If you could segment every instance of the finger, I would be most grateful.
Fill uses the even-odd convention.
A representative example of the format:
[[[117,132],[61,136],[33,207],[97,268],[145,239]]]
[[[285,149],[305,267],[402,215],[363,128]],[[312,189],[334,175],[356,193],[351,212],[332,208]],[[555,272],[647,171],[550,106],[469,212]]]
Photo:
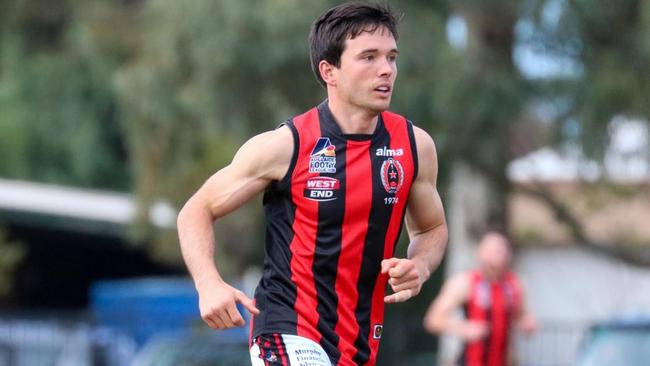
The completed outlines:
[[[215,313],[209,315],[205,318],[204,319],[213,329],[217,329],[217,330],[226,328],[225,327],[225,325],[218,315]]]
[[[409,289],[412,290],[416,289],[420,283],[416,280],[410,280],[412,281],[405,282],[395,285],[391,285],[392,290],[396,293],[405,290]]]
[[[210,327],[214,329],[220,329],[220,324],[216,320],[216,310],[214,311],[207,312],[203,313],[202,311],[201,317],[206,324]]]
[[[413,267],[413,263],[410,261],[406,260],[402,260],[389,270],[389,274],[391,278],[399,278],[407,274]]]
[[[235,326],[242,326],[246,323],[234,304],[232,304],[226,309],[227,313],[227,315]]]
[[[386,259],[381,262],[381,273],[383,274],[387,274],[389,270],[399,262],[399,259],[395,258],[388,258],[390,259]]]
[[[260,310],[256,307],[255,302],[255,301],[244,294],[244,293],[240,291],[236,293],[236,301],[242,304],[250,313],[254,315],[258,315],[260,314]]]
[[[219,319],[223,322],[225,328],[230,328],[234,327],[234,324],[230,318],[230,317],[226,311],[220,311],[218,314]]]
[[[411,298],[412,296],[411,290],[402,290],[404,291],[397,292],[391,295],[386,296],[383,300],[387,303],[395,303],[404,302]]]
[[[201,318],[203,319],[203,321],[211,328],[216,329],[220,329],[216,322],[210,317],[209,316],[205,316]]]
[[[418,281],[419,279],[418,275],[417,274],[414,270],[410,270],[405,274],[401,276],[397,277],[390,277],[388,281],[388,283],[392,286],[399,285],[406,282],[414,281]]]

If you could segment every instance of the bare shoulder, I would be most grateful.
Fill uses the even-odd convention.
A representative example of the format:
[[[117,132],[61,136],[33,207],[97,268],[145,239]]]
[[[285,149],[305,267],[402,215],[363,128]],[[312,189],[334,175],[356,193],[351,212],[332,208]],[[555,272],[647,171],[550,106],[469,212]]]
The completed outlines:
[[[470,288],[470,271],[465,271],[454,274],[450,277],[445,284],[445,286],[449,292],[453,293],[455,297],[460,300],[464,300],[468,297]]]
[[[236,154],[233,160],[233,165],[240,166],[250,171],[254,171],[257,176],[266,178],[272,180],[280,180],[286,173],[290,164],[294,149],[293,134],[288,126],[285,125],[271,131],[264,132],[254,136],[243,144]]]
[[[256,150],[259,148],[275,147],[281,150],[287,150],[291,153],[293,149],[292,143],[286,144],[293,141],[292,133],[288,126],[284,125],[274,130],[264,132],[254,136],[247,141],[243,146],[247,146],[250,145],[250,149]]]
[[[436,147],[433,139],[426,131],[419,127],[414,126],[414,136],[417,149],[418,165],[418,181],[426,181],[434,183],[437,181],[438,165]]]
[[[419,158],[423,158],[430,159],[436,157],[436,151],[435,144],[433,139],[426,131],[421,128],[417,126],[413,126],[414,134],[415,139]]]

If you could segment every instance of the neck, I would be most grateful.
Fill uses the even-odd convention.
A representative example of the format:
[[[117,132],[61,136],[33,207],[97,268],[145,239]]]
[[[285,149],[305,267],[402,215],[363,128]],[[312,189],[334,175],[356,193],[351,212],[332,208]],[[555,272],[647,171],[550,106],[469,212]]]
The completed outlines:
[[[501,270],[486,268],[488,267],[483,267],[482,271],[485,278],[491,281],[495,281],[501,279],[505,273],[505,270]]]
[[[378,118],[378,113],[352,106],[351,105],[337,102],[336,99],[328,99],[328,106],[337,123],[343,134],[372,134],[375,130]]]

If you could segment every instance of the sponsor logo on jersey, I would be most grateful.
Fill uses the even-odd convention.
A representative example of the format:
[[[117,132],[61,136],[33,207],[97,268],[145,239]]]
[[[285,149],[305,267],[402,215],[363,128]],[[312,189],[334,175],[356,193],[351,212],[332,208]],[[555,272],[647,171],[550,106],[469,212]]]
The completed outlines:
[[[338,192],[340,184],[338,179],[327,177],[315,177],[308,180],[305,184],[304,195],[308,199],[321,202],[334,200],[338,198]]]
[[[383,325],[379,324],[375,324],[373,327],[373,339],[378,340],[381,338],[383,331]]]
[[[513,286],[509,283],[505,283],[503,286],[503,293],[508,310],[509,309],[511,309],[515,307],[516,300],[515,295],[515,290]]]
[[[377,149],[376,150],[376,156],[385,156],[389,157],[394,156],[403,156],[405,151],[401,148],[395,149],[390,149],[385,146],[383,148]]]
[[[478,306],[482,309],[487,309],[491,307],[491,298],[490,285],[486,281],[482,281],[477,287],[475,295],[475,300]]]
[[[335,146],[330,142],[330,138],[326,137],[320,137],[317,141],[311,153],[310,157],[309,172],[312,173],[336,173],[336,159]]]
[[[401,163],[397,160],[390,158],[382,163],[380,171],[381,179],[382,184],[387,193],[394,194],[398,192],[401,188],[403,184],[404,176],[404,171]]]

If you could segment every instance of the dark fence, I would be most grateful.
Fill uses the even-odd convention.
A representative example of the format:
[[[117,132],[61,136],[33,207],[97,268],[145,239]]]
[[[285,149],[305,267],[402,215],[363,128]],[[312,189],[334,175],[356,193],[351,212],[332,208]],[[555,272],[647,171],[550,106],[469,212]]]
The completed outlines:
[[[54,319],[41,320],[23,319],[4,319],[0,317],[0,366],[116,366],[129,365],[136,352],[136,344],[131,338],[117,333],[106,328],[98,327],[79,321],[62,321]]]
[[[588,329],[588,325],[583,323],[578,323],[551,321],[545,321],[540,324],[540,328],[534,335],[527,337],[518,333],[515,342],[517,361],[516,365],[523,366],[574,366],[585,335]]]

